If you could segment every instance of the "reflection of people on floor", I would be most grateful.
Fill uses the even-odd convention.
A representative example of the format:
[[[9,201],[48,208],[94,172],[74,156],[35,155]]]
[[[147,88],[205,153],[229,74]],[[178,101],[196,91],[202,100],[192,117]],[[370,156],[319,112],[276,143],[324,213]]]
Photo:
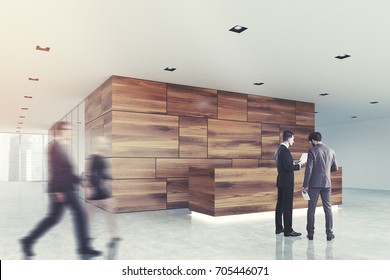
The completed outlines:
[[[87,172],[88,181],[86,185],[86,199],[91,202],[88,206],[88,216],[89,224],[91,225],[96,208],[93,204],[94,201],[104,201],[104,203],[107,207],[112,208],[113,199],[111,194],[106,185],[106,180],[112,180],[112,176],[107,171],[107,165],[105,161],[104,155],[109,147],[109,140],[105,137],[97,137],[94,142],[95,147],[94,152],[91,156],[89,165]],[[104,210],[107,221],[108,230],[112,239],[110,241],[107,245],[110,249],[116,248],[116,243],[122,239],[118,236],[118,231],[115,216],[108,211]]]
[[[316,258],[315,253],[314,242],[310,240],[308,242],[308,246],[306,252],[307,260],[315,260]],[[327,242],[325,250],[325,259],[328,260],[333,260],[333,242]]]
[[[49,181],[48,185],[49,201],[49,211],[46,217],[41,220],[37,225],[27,236],[20,240],[22,247],[22,251],[27,259],[35,255],[32,248],[35,242],[60,221],[63,215],[66,206],[72,211],[75,230],[78,243],[78,254],[83,255],[97,256],[102,253],[90,248],[85,215],[85,212],[76,193],[78,184],[80,183],[80,178],[73,173],[73,167],[69,158],[67,151],[68,142],[71,138],[71,127],[70,123],[63,121],[56,123],[54,129],[56,139],[51,142],[48,149],[49,169]],[[58,240],[59,244],[62,241]]]
[[[312,241],[308,241],[308,246],[306,251],[307,259],[308,260],[314,260],[316,259],[315,256],[314,242]]]
[[[293,246],[296,241],[301,240],[301,237],[293,238],[286,238],[282,235],[275,235],[276,237],[275,250],[275,259],[278,260],[293,260]]]
[[[333,260],[333,242],[327,242],[326,247],[326,252],[325,259],[328,260]]]

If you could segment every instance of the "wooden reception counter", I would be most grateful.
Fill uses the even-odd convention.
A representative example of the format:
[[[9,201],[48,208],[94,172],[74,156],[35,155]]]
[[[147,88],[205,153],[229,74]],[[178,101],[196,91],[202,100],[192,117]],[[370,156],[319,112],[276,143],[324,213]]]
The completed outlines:
[[[253,213],[267,211],[274,211],[277,197],[277,188],[275,187],[276,175],[276,168],[190,168],[189,181],[189,210],[213,216],[220,216]],[[338,205],[342,203],[342,170],[340,167],[338,172],[332,173],[332,205]],[[304,170],[295,172],[295,183],[294,208],[307,208],[307,201],[303,200],[300,190],[303,182]],[[321,204],[319,199],[319,206]]]

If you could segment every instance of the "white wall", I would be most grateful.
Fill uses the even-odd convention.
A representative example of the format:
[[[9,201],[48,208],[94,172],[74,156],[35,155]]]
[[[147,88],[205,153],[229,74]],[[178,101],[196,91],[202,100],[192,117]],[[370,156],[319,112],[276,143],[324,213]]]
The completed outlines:
[[[316,130],[322,133],[323,142],[331,148],[335,150],[338,163],[343,167],[343,188],[353,187],[354,188],[379,189],[390,190],[390,119],[382,119],[380,120],[368,121],[317,127]]]

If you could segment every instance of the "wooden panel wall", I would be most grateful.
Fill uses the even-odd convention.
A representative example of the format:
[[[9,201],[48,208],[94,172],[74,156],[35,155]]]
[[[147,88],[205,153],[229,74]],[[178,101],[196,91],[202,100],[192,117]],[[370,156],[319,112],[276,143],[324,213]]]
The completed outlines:
[[[167,104],[168,110],[168,114],[173,115],[189,116],[204,117],[213,118],[217,118],[217,92],[216,90],[191,87],[178,85],[171,85],[171,84],[167,86],[167,93],[168,99]]]
[[[207,119],[201,118],[181,116],[180,119],[180,158],[207,158],[208,153],[207,150]]]
[[[166,92],[166,84],[156,82],[141,80],[131,79],[123,77],[113,76],[112,79],[112,89],[115,94],[112,95],[112,110],[119,111],[139,112],[146,113],[158,113],[165,114],[167,109],[166,104],[167,95]]]
[[[208,152],[210,158],[261,158],[261,124],[257,123],[241,122],[218,120],[214,120],[210,119],[208,122]]]
[[[145,114],[117,111],[113,111],[112,132],[112,155],[115,157],[178,157],[179,151],[179,131],[178,116],[172,116],[153,114]]]
[[[188,207],[189,167],[212,168],[230,167],[247,168],[267,166],[270,170],[275,168],[273,159],[275,150],[280,143],[282,130],[289,129],[295,133],[296,145],[290,149],[296,159],[310,147],[307,141],[307,134],[314,131],[314,104],[224,91],[135,79],[126,77],[112,76],[88,96],[85,101],[86,127],[86,160],[94,150],[94,137],[101,135],[109,136],[113,144],[107,156],[111,166],[113,177],[112,188],[116,203],[113,211],[119,212],[184,207]]]

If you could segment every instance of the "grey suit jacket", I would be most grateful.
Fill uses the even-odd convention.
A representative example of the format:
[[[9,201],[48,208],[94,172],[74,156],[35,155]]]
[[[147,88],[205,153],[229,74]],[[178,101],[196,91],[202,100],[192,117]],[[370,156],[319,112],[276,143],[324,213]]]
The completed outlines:
[[[303,187],[316,188],[331,188],[331,177],[330,173],[338,170],[337,162],[336,161],[335,152],[322,143],[320,143],[315,146],[309,149],[307,162],[304,179]]]

